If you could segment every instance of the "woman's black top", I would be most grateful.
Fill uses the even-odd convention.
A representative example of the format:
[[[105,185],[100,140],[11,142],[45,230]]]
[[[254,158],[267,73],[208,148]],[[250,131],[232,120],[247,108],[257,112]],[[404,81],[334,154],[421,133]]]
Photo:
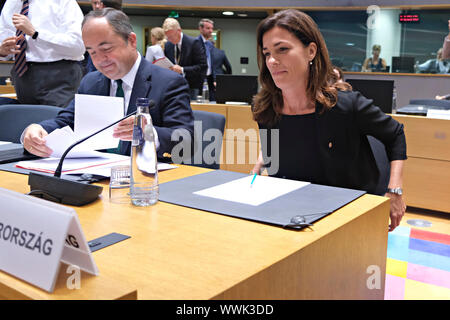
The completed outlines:
[[[278,177],[311,182],[318,184],[323,184],[323,170],[319,154],[319,147],[317,134],[315,113],[301,115],[282,115],[279,126],[284,129],[279,132],[280,136],[279,157],[279,170],[274,176]],[[271,161],[276,161],[273,157]]]
[[[309,181],[313,183],[362,190],[372,193],[381,194],[376,191],[380,174],[373,154],[367,136],[371,135],[382,142],[386,149],[386,154],[389,161],[406,159],[406,142],[402,124],[382,112],[377,106],[373,105],[373,101],[364,97],[358,92],[344,92],[338,91],[338,103],[329,110],[321,112],[323,108],[319,103],[314,114],[294,116],[281,116],[278,122],[271,126],[259,122],[261,149],[265,165],[269,175],[279,177]],[[277,145],[279,159],[276,163]]]

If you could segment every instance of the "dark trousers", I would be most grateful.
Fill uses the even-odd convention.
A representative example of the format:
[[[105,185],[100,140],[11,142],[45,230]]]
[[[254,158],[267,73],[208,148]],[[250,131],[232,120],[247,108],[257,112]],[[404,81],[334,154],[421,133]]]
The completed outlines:
[[[61,107],[66,107],[74,97],[78,89],[82,76],[82,72],[80,64],[76,61],[60,60],[60,61],[44,63],[27,62],[28,69],[22,77],[17,77],[13,67],[11,72],[11,76],[13,80],[18,101],[22,104],[34,104],[49,105]]]
[[[214,80],[212,75],[208,75],[210,76],[207,76],[208,87],[209,91],[209,101],[216,101],[215,95],[215,91]]]

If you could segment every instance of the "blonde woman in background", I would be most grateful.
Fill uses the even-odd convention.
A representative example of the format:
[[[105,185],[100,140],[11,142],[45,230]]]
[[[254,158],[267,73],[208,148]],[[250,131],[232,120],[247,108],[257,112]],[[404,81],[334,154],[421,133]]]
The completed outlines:
[[[150,33],[151,37],[151,41],[152,45],[147,48],[146,54],[145,58],[149,61],[153,63],[154,61],[163,57],[164,57],[164,47],[167,40],[166,39],[165,34],[162,28],[158,27],[154,27],[156,28],[152,28]]]

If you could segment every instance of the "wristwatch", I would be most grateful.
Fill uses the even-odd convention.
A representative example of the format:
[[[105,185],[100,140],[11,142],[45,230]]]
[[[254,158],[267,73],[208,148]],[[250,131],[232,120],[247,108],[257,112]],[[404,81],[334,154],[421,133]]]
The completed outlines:
[[[32,39],[36,39],[38,36],[38,31],[34,31],[36,32],[32,35]]]
[[[402,195],[403,193],[403,192],[402,188],[387,188],[387,193],[397,194],[398,195]]]

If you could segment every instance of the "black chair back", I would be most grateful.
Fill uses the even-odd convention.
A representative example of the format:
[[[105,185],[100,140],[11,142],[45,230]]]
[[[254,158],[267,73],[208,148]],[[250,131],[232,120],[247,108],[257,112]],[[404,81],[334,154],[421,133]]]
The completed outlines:
[[[194,151],[191,163],[192,165],[202,167],[214,169],[220,169],[220,154],[223,138],[225,123],[225,116],[216,113],[197,110],[193,110],[194,120]],[[215,130],[209,130],[211,129],[217,129]]]
[[[29,125],[33,123],[37,123],[44,120],[54,118],[61,109],[61,108],[55,106],[41,105],[10,104],[8,105],[0,105],[0,141],[9,141],[15,143],[20,143],[20,137],[24,129]]]

